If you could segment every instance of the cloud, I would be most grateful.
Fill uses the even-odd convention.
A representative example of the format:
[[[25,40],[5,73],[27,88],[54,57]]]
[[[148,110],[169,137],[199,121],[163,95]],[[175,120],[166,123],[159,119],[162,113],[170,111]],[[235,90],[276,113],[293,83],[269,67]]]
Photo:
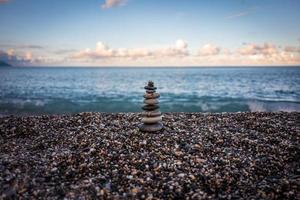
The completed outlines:
[[[171,46],[166,48],[162,48],[156,49],[152,51],[152,55],[158,57],[181,57],[188,56],[189,54],[188,47],[188,43],[185,41],[180,39],[176,41],[175,46]]]
[[[146,57],[179,57],[186,56],[189,54],[188,49],[188,45],[186,41],[182,40],[177,40],[175,44],[169,47],[155,49],[139,48],[134,48],[130,49],[126,48],[119,48],[115,49],[111,48],[107,45],[102,42],[98,42],[96,45],[96,49],[95,50],[91,50],[88,48],[84,50],[78,52],[73,55],[72,58],[77,59],[95,59],[118,58],[123,58],[138,59]]]
[[[19,48],[23,48],[32,49],[42,49],[45,47],[38,45],[23,45],[19,46]]]
[[[242,12],[227,16],[226,19],[231,19],[240,17],[250,14],[250,12],[248,11],[244,12]]]
[[[250,8],[247,10],[235,13],[232,14],[225,17],[225,19],[232,19],[237,18],[248,15],[251,13],[253,13],[256,9],[256,7],[251,7],[253,8]]]
[[[190,49],[188,44],[185,40],[179,39],[172,44],[158,46],[155,48],[148,48],[144,47],[138,48],[125,48],[113,47],[103,42],[97,42],[94,48],[89,48],[81,50],[69,49],[48,50],[36,51],[33,44],[33,49],[27,48],[7,48],[0,51],[0,60],[4,61],[13,65],[20,66],[39,66],[43,65],[50,66],[60,65],[69,66],[120,66],[229,66],[274,65],[300,65],[300,47],[296,46],[284,46],[282,47],[272,43],[245,43],[237,48],[230,49],[214,44],[209,43],[204,45],[198,49]],[[17,46],[26,46],[24,45],[14,45]]]
[[[294,51],[297,49],[289,47],[286,47],[282,49],[274,44],[270,43],[265,43],[261,45],[257,44],[249,44],[245,45],[237,50],[235,56],[235,57],[240,59],[242,64],[243,63],[248,63],[252,65],[299,65],[300,63],[300,51]]]
[[[10,50],[6,50],[8,51],[6,52],[8,56],[11,56],[9,57],[14,56],[15,52],[15,50],[13,49],[8,49]]]
[[[114,7],[121,6],[125,5],[127,2],[127,0],[105,0],[105,1],[101,6],[102,9],[106,9]]]
[[[112,48],[108,45],[102,42],[98,42],[95,49],[87,49],[74,53],[70,58],[73,62],[77,62],[92,66],[174,66],[232,66],[271,65],[296,65],[300,64],[300,53],[293,48],[288,47],[284,48],[281,48],[274,44],[270,43],[257,44],[253,43],[249,44],[245,43],[240,48],[234,49],[223,48],[213,44],[206,44],[194,53],[189,50],[188,43],[183,40],[178,40],[172,45],[171,45],[154,49],[144,48]]]
[[[34,61],[34,60],[33,56],[31,52],[26,52],[25,57],[24,55],[24,59],[30,62]]]
[[[5,48],[5,47],[9,48],[20,49],[44,49],[44,47],[40,45],[31,45],[33,44],[26,45],[20,44],[22,45],[10,44],[0,44],[0,47]]]
[[[74,49],[59,49],[52,52],[55,54],[67,54],[76,52],[76,50]]]
[[[205,44],[199,51],[199,55],[204,56],[216,55],[220,53],[220,48],[212,44]]]
[[[242,47],[238,49],[238,53],[242,55],[259,55],[270,56],[278,53],[278,49],[276,45],[269,43],[264,43],[263,45],[253,44],[249,44],[245,45]]]
[[[10,1],[8,0],[0,0],[0,4],[6,3]]]
[[[300,53],[300,48],[298,47],[291,46],[287,46],[287,48],[286,46],[284,50],[287,52]]]

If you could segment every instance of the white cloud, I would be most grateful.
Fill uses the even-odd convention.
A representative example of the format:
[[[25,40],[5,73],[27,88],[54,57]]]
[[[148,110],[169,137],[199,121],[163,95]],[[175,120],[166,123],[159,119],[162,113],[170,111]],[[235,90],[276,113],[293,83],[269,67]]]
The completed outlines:
[[[102,9],[106,9],[118,6],[122,6],[126,4],[127,2],[127,0],[105,0],[105,1],[101,6]]]
[[[248,15],[253,12],[258,8],[256,7],[252,7],[248,9],[243,11],[231,14],[224,18],[227,19],[232,19],[237,18]]]
[[[287,48],[286,46],[284,50],[287,52],[289,52],[300,53],[300,48],[298,47],[291,46],[287,46]]]
[[[7,55],[10,56],[10,57],[15,55],[15,50],[14,49],[11,49],[7,50]]]
[[[199,51],[199,55],[204,56],[216,55],[220,53],[220,48],[212,44],[205,44]]]
[[[4,50],[0,50],[0,60],[15,65],[60,65],[101,66],[215,66],[238,65],[236,66],[263,65],[300,65],[300,48],[296,46],[291,46],[279,47],[275,44],[267,43],[259,44],[255,43],[242,45],[239,49],[230,49],[221,47],[216,44],[207,44],[201,47],[198,51],[190,49],[186,41],[179,39],[171,45],[161,45],[154,48],[148,48],[144,47],[138,48],[114,48],[102,42],[96,43],[95,48],[87,48],[82,50],[72,51],[66,54],[48,53],[51,51],[36,51],[28,49],[22,49],[8,48]]]
[[[183,40],[180,39],[176,41],[176,47],[179,49],[186,49],[188,46],[187,42]]]
[[[31,52],[26,52],[24,59],[31,62],[32,60],[33,62],[33,56]]]
[[[226,19],[231,19],[240,17],[250,14],[250,11],[247,11],[243,12],[237,13],[227,16]]]
[[[188,43],[185,41],[180,39],[176,41],[175,46],[171,46],[166,48],[161,48],[154,50],[153,50],[152,54],[157,57],[179,57],[188,56],[189,54],[188,47]]]
[[[249,44],[245,45],[242,47],[238,49],[238,53],[242,55],[259,55],[270,56],[278,53],[278,49],[276,45],[269,43],[264,43],[263,45],[253,44]]]
[[[278,48],[275,44],[268,43],[260,44],[247,44],[235,50],[233,49],[222,48],[213,44],[207,44],[203,46],[195,54],[191,53],[188,47],[188,43],[183,40],[177,40],[175,44],[154,49],[144,48],[112,48],[101,42],[97,43],[95,50],[88,49],[80,51],[74,54],[70,59],[77,62],[88,63],[88,65],[105,66],[204,66],[212,66],[219,65],[217,66],[236,65],[240,66],[247,65],[245,66],[254,65],[294,65],[300,63],[300,56],[299,52],[290,52],[292,49],[288,47],[285,49]]]
[[[163,48],[154,49],[140,48],[126,49],[128,48],[119,48],[115,49],[111,48],[107,45],[102,42],[98,42],[96,45],[96,49],[94,50],[87,49],[78,52],[73,55],[72,58],[79,59],[91,59],[124,58],[137,59],[147,57],[178,57],[187,56],[188,54],[188,43],[182,40],[177,40],[175,44],[175,45],[169,47]]]

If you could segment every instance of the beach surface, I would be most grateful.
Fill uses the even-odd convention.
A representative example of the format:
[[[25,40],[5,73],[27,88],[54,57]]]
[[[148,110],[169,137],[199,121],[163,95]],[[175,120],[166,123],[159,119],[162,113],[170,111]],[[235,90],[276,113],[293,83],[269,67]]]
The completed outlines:
[[[4,198],[77,199],[107,198],[112,199],[137,199],[177,198],[196,199],[300,199],[300,112],[284,113],[267,113],[252,112],[242,113],[205,114],[197,113],[163,113],[163,120],[165,129],[157,133],[141,133],[136,126],[140,123],[140,114],[132,113],[115,114],[95,113],[81,113],[73,115],[29,116],[23,117],[12,116],[0,118],[0,199]]]

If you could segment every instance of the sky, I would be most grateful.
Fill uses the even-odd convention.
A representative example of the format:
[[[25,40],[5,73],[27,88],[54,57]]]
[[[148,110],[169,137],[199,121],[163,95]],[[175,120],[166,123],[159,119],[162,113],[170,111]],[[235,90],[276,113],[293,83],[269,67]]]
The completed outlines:
[[[296,0],[0,0],[0,61],[4,61],[17,66],[253,66],[296,65],[300,65],[300,1]]]

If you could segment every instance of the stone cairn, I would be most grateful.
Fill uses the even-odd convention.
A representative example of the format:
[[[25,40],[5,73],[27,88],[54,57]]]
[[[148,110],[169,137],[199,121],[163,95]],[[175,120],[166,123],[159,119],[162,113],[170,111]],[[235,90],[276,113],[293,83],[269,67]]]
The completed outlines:
[[[146,93],[144,95],[145,101],[144,99],[144,103],[145,105],[141,108],[145,111],[143,112],[142,113],[142,122],[139,126],[139,129],[144,132],[155,132],[161,130],[163,127],[162,121],[162,117],[161,113],[158,109],[159,107],[158,103],[159,103],[157,99],[160,97],[160,93],[156,93],[156,89],[157,89],[152,81],[149,81],[147,86],[143,87],[146,89]]]

